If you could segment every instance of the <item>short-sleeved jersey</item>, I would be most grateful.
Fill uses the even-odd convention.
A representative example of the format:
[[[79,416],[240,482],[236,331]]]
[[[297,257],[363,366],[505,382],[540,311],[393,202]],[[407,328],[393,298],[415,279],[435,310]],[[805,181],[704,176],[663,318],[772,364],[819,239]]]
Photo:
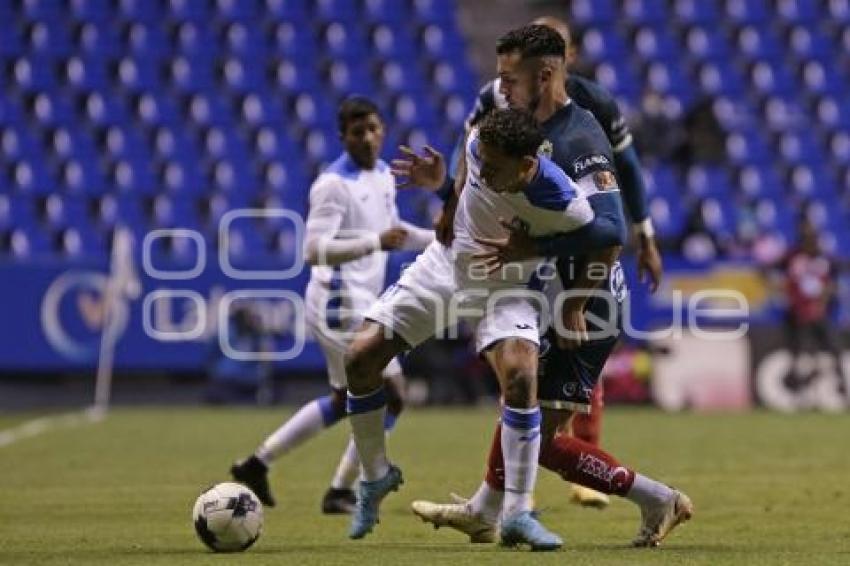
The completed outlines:
[[[488,248],[476,242],[475,238],[502,238],[507,233],[498,219],[517,220],[527,226],[531,235],[542,236],[571,231],[580,228],[593,220],[594,215],[590,205],[577,186],[561,169],[545,156],[540,156],[538,169],[533,180],[523,191],[511,193],[497,192],[490,188],[481,176],[481,163],[478,133],[475,128],[468,139],[466,148],[467,174],[465,185],[459,200],[454,222],[454,239],[451,248],[458,258],[460,267],[472,253],[483,251]],[[513,283],[526,283],[539,260],[524,262],[521,272],[525,280]]]
[[[632,142],[632,137],[625,120],[614,97],[601,86],[583,77],[576,75],[571,75],[567,78],[565,86],[568,96],[577,104],[590,112],[602,128],[610,144],[616,153],[629,146]],[[486,114],[495,108],[507,108],[507,102],[499,91],[500,78],[496,78],[482,87],[472,110],[467,119],[467,125],[471,127],[478,123]]]
[[[343,154],[322,173],[317,178],[311,187],[309,196],[308,231],[312,217],[332,217],[340,219],[338,230],[332,237],[341,238],[362,236],[366,233],[380,233],[398,224],[398,214],[395,201],[396,193],[394,178],[385,162],[379,160],[373,170],[364,170],[357,166],[347,154]],[[319,284],[324,288],[341,292],[348,296],[362,298],[355,307],[362,301],[364,310],[369,305],[368,297],[377,298],[384,286],[387,258],[387,252],[376,251],[370,254],[336,266],[314,265],[311,270],[311,284]]]
[[[582,194],[588,198],[597,193],[604,191],[619,191],[613,160],[612,148],[601,126],[590,112],[570,101],[541,125],[546,137],[545,145],[550,152],[552,161],[563,169],[579,187]],[[565,288],[570,288],[571,283],[570,279],[563,279],[565,274],[580,274],[585,262],[583,255],[579,253],[568,259],[564,258],[559,260],[559,268]],[[610,279],[611,291],[618,297],[624,296],[625,291],[623,278],[619,276]],[[569,269],[565,268],[565,264],[570,264]],[[619,264],[614,267],[619,272]]]

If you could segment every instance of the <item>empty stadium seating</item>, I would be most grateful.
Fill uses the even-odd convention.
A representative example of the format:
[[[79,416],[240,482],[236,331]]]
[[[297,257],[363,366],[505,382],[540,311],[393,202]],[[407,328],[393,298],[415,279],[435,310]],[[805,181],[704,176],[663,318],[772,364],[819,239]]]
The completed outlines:
[[[41,256],[70,259],[106,255],[115,224],[125,224],[139,236],[154,228],[181,227],[199,229],[215,247],[215,224],[228,209],[272,203],[303,213],[310,179],[340,152],[335,115],[336,103],[351,92],[375,97],[385,112],[389,128],[386,157],[394,153],[390,143],[426,138],[439,147],[450,148],[474,97],[478,82],[470,69],[452,2],[441,0],[25,0],[0,0],[0,258],[22,262]],[[278,226],[247,221],[235,229],[232,254],[292,255],[293,238]],[[406,196],[401,201],[407,215],[420,215],[420,207]],[[161,246],[163,253],[180,254],[181,244]]]
[[[850,60],[847,56],[850,39],[850,3],[845,0],[727,0],[712,2],[696,0],[573,0],[568,15],[580,40],[581,56],[602,83],[612,89],[626,108],[639,109],[645,90],[655,91],[674,107],[686,111],[694,101],[707,96],[714,100],[714,111],[726,134],[726,159],[709,171],[671,170],[669,163],[647,163],[651,210],[662,236],[675,238],[685,222],[678,214],[689,216],[707,197],[729,204],[755,197],[762,231],[777,230],[793,241],[797,214],[803,210],[815,210],[814,218],[824,234],[823,243],[833,252],[847,256],[850,232],[848,156],[850,152]],[[747,214],[745,206],[726,206],[713,230],[738,232],[747,228]]]

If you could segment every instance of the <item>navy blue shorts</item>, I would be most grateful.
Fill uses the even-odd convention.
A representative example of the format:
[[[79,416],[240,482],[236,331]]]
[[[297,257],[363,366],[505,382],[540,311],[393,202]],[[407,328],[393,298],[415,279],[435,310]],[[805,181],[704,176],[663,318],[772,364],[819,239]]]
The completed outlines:
[[[538,398],[540,406],[544,408],[567,410],[583,413],[590,413],[591,397],[605,363],[617,343],[618,337],[606,338],[586,343],[576,350],[564,350],[557,347],[554,332],[551,328],[541,340],[538,376]]]

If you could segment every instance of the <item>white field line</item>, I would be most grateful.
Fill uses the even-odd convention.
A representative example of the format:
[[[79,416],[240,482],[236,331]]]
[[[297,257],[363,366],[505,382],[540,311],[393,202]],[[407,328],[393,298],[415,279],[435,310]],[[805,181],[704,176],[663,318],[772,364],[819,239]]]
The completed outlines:
[[[54,416],[48,416],[36,418],[4,430],[0,430],[0,449],[22,440],[34,437],[52,430],[72,428],[85,424],[101,422],[105,417],[105,411],[94,408]]]

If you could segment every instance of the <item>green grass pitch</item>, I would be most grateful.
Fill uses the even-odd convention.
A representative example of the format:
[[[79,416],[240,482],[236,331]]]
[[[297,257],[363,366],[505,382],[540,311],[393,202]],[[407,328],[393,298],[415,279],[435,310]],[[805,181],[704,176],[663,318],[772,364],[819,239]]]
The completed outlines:
[[[360,564],[582,564],[850,564],[850,460],[848,416],[815,414],[671,415],[648,410],[611,409],[606,416],[602,442],[626,464],[681,487],[695,500],[696,519],[676,530],[660,549],[630,549],[627,544],[639,525],[637,508],[618,499],[605,511],[583,510],[568,503],[565,483],[542,469],[536,499],[546,524],[567,540],[562,552],[540,555],[486,545],[469,545],[458,533],[426,527],[407,510],[416,498],[446,499],[449,490],[469,495],[479,483],[495,417],[495,410],[411,411],[402,418],[391,442],[391,455],[405,472],[406,485],[382,505],[382,523],[365,541],[347,541],[348,518],[322,516],[317,509],[349,430],[345,422],[280,461],[273,471],[273,485],[280,504],[266,511],[265,532],[254,548],[240,556],[210,554],[196,539],[190,523],[191,503],[203,487],[226,478],[230,461],[248,452],[289,413],[285,410],[117,409],[103,422],[56,430],[0,448],[0,564],[296,564]],[[5,416],[0,423],[7,428],[29,415]]]

